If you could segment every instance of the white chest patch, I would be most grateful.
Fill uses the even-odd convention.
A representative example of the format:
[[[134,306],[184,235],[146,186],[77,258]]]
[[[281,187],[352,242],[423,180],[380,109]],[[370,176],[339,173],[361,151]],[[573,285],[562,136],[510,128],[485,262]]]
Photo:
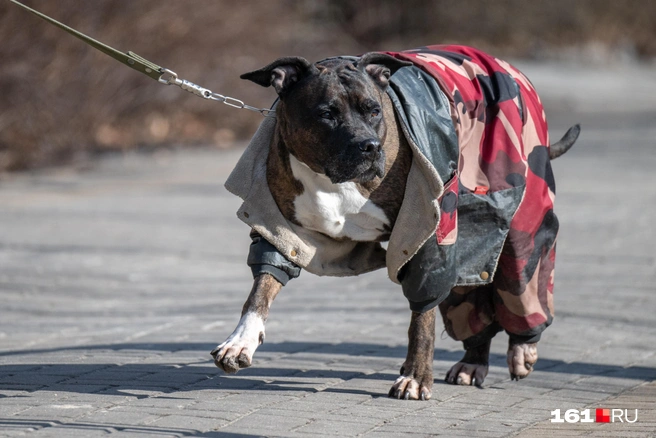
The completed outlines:
[[[294,200],[296,219],[304,228],[320,232],[334,238],[346,238],[356,241],[374,241],[385,231],[385,227],[389,225],[389,221],[383,210],[361,194],[358,190],[356,184],[352,182],[333,184],[328,177],[314,172],[306,165],[290,154],[290,163],[292,172],[295,178],[301,182],[305,191]]]

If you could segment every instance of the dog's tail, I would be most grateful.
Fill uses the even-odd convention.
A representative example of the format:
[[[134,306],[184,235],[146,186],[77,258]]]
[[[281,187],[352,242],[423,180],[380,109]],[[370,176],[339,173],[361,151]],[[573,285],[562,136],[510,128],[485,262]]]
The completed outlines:
[[[551,160],[559,157],[568,151],[573,145],[577,139],[580,133],[581,129],[579,124],[574,124],[565,134],[558,142],[551,144],[549,151],[549,156]]]

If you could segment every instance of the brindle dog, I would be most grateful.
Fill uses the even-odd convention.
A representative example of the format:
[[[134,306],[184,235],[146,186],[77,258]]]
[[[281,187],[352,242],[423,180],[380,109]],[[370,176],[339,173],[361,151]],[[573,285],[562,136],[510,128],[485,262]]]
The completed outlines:
[[[406,181],[412,159],[412,152],[402,132],[391,102],[385,91],[390,77],[398,68],[411,64],[383,54],[371,53],[363,56],[356,64],[351,60],[337,58],[314,64],[298,57],[282,58],[263,68],[241,76],[265,87],[273,86],[280,98],[276,109],[277,123],[267,162],[267,179],[270,190],[282,214],[290,222],[325,234],[335,239],[349,239],[357,241],[383,241],[388,240],[404,196]],[[264,341],[264,326],[271,304],[283,285],[269,275],[263,274],[255,279],[252,290],[243,308],[240,323],[230,337],[212,352],[217,366],[229,374],[251,365],[254,351]],[[389,395],[398,398],[427,400],[431,398],[436,308],[423,313],[413,312],[408,333],[409,341],[407,357],[401,369],[401,375],[392,386]],[[490,343],[466,351],[464,357],[447,373],[447,381],[456,384],[481,385],[487,373]],[[509,367],[512,375],[522,377],[527,376],[538,357],[534,343],[509,346]]]

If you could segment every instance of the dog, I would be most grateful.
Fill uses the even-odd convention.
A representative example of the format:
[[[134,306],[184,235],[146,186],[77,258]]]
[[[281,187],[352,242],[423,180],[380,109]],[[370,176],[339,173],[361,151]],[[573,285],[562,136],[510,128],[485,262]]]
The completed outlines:
[[[240,76],[264,87],[273,86],[278,96],[274,119],[264,121],[225,186],[245,200],[237,215],[252,227],[249,263],[255,280],[236,330],[211,352],[216,365],[229,374],[250,366],[255,350],[263,341],[269,309],[280,289],[303,268],[318,275],[356,275],[386,266],[391,280],[400,283],[411,309],[407,357],[388,395],[400,399],[431,399],[436,315],[439,308],[447,333],[464,344],[465,354],[446,374],[447,383],[482,386],[487,373],[491,338],[504,329],[509,335],[507,361],[512,380],[527,377],[537,360],[537,341],[553,317],[553,273],[558,222],[553,210],[555,186],[549,161],[566,152],[579,136],[580,126],[574,125],[559,142],[549,145],[546,121],[540,100],[528,79],[512,65],[468,46],[430,46],[403,52],[376,52],[357,57],[335,57],[313,64],[300,57],[283,57],[263,68]],[[379,244],[389,240],[387,252]]]

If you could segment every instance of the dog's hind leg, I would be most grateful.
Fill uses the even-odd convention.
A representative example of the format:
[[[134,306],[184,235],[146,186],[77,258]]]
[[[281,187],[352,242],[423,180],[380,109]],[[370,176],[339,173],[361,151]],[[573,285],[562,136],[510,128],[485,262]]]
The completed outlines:
[[[463,385],[470,385],[481,387],[487,375],[491,340],[501,329],[495,318],[494,306],[492,296],[494,288],[490,284],[478,286],[461,286],[453,288],[450,294],[439,306],[443,319],[446,331],[452,338],[463,342],[465,349],[465,353],[461,360],[452,366],[446,374],[445,381],[452,384]]]
[[[474,385],[481,388],[484,380],[488,373],[489,361],[489,355],[491,340],[490,338],[485,342],[477,346],[467,349],[463,357],[459,362],[452,366],[446,375],[445,381],[452,384],[463,385]]]
[[[241,318],[238,325],[228,339],[216,347],[211,353],[214,358],[215,365],[227,373],[235,373],[240,369],[251,366],[253,355],[258,346],[263,343],[265,335],[264,326],[268,316],[270,306],[283,285],[269,274],[263,274],[256,277],[250,294],[242,310]]]
[[[401,376],[397,379],[389,392],[389,396],[399,399],[429,400],[432,394],[433,376],[432,372],[435,337],[435,327],[436,307],[423,313],[413,312],[408,333],[409,341],[407,357],[400,371]]]

